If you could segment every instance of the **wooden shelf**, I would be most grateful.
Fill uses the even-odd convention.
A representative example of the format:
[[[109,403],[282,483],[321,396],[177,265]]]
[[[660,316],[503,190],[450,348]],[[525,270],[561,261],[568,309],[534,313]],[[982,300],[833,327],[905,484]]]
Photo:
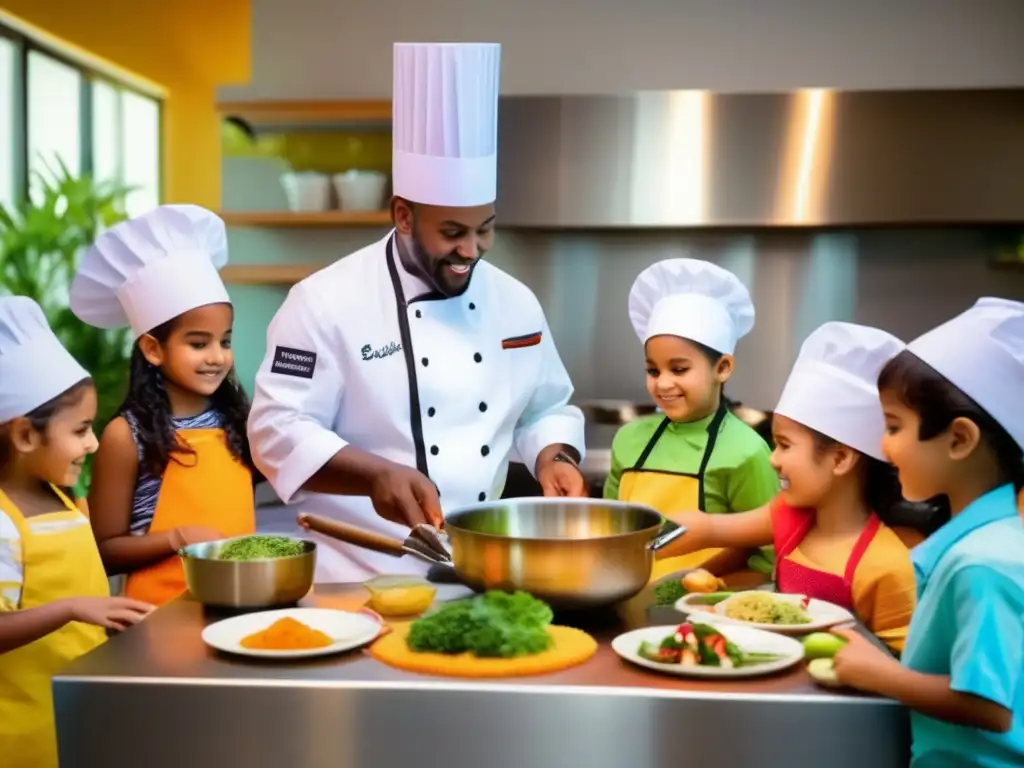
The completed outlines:
[[[253,125],[266,127],[277,126],[350,124],[375,124],[390,123],[392,119],[392,106],[389,100],[302,101],[269,101],[258,101],[218,102],[217,109],[223,117],[233,116],[241,118]]]
[[[228,226],[272,228],[327,228],[350,227],[391,227],[390,211],[346,211],[332,210],[321,212],[247,212],[225,211],[219,214]]]
[[[298,282],[328,265],[325,264],[281,264],[277,265],[261,264],[248,265],[244,264],[226,265],[220,272],[222,278],[225,283],[240,285],[292,285]]]

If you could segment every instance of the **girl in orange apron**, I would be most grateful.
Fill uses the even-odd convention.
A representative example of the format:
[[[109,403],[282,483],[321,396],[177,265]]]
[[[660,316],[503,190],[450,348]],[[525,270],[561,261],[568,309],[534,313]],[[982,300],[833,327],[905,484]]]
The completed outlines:
[[[128,574],[124,594],[159,606],[181,594],[187,588],[177,550],[190,543],[255,532],[253,471],[246,434],[249,403],[235,376],[231,346],[233,308],[218,271],[228,260],[225,225],[216,215],[194,205],[168,205],[118,225],[102,234],[83,258],[71,290],[71,308],[80,319],[99,328],[131,327],[134,337],[128,397],[101,437],[89,496],[93,527],[108,572]]]
[[[0,763],[6,768],[57,768],[57,754],[50,677],[69,662],[99,645],[107,638],[104,627],[122,628],[141,619],[150,606],[109,596],[107,580],[87,518],[59,488],[76,484],[83,459],[97,448],[91,425],[96,413],[96,394],[89,376],[51,333],[41,309],[30,298],[0,298]]]
[[[783,490],[773,502],[751,512],[719,520],[695,512],[673,516],[674,521],[690,529],[674,546],[684,550],[704,546],[755,546],[773,543],[776,550],[775,580],[778,590],[828,601],[852,610],[876,635],[896,651],[901,650],[915,602],[914,576],[908,548],[921,540],[921,534],[894,525],[904,507],[897,479],[880,451],[884,426],[876,382],[880,369],[903,348],[902,342],[881,330],[844,323],[827,323],[812,333],[804,343],[774,415],[773,430],[776,446],[771,458],[783,481]]]
[[[639,275],[629,295],[630,318],[645,349],[648,391],[663,414],[639,419],[620,429],[612,444],[612,468],[605,486],[605,497],[647,505],[667,515],[684,510],[730,513],[757,508],[767,502],[778,491],[778,478],[770,463],[770,450],[762,438],[728,411],[721,389],[732,372],[735,344],[753,328],[754,310],[747,288],[731,273],[706,261],[674,259],[657,263]],[[709,548],[686,555],[659,559],[654,566],[653,580],[675,571],[704,566],[723,574],[742,566],[746,551]]]

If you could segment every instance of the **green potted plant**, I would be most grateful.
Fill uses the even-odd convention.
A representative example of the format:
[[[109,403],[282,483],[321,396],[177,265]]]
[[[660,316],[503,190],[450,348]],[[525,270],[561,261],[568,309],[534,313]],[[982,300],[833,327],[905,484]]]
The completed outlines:
[[[6,294],[28,296],[40,304],[57,336],[69,351],[94,377],[99,402],[96,425],[97,435],[113,416],[123,399],[127,383],[131,341],[129,330],[103,331],[80,322],[68,308],[68,290],[76,271],[80,254],[91,245],[99,232],[126,218],[125,199],[131,188],[117,182],[98,182],[88,175],[75,178],[58,158],[56,171],[50,167],[35,177],[37,183],[31,199],[14,208],[0,207],[0,291]],[[88,486],[91,464],[86,464],[76,492],[84,493]]]

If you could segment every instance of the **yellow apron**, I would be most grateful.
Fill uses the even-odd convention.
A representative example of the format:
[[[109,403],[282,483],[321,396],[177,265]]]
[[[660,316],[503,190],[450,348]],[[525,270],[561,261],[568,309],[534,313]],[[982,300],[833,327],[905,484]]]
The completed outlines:
[[[0,764],[5,768],[54,768],[58,765],[51,679],[66,664],[106,641],[104,628],[71,621],[63,627],[30,644],[0,655]],[[26,518],[1,490],[0,506],[14,522],[20,532],[24,581],[19,609],[31,609],[61,599],[75,597],[109,597],[107,577],[88,520],[63,493],[53,488],[67,510]]]
[[[724,402],[707,427],[708,439],[697,473],[672,472],[646,469],[644,465],[671,421],[666,417],[656,430],[633,467],[623,471],[620,481],[618,498],[622,501],[644,505],[654,508],[663,514],[691,510],[705,511],[704,474],[713,452],[721,425],[728,412]],[[715,570],[730,571],[743,565],[747,554],[728,549],[710,548],[693,552],[686,555],[656,559],[650,582],[655,581],[669,574],[683,570],[705,567]],[[645,608],[648,598],[644,592],[626,603],[626,610],[630,615]]]
[[[224,430],[219,428],[177,430],[177,434],[195,453],[169,462],[162,479],[158,498],[149,532],[158,533],[185,526],[200,526],[214,528],[226,538],[255,533],[254,491],[251,472],[230,451]],[[187,589],[180,557],[176,554],[127,576],[124,595],[159,607],[180,595]]]

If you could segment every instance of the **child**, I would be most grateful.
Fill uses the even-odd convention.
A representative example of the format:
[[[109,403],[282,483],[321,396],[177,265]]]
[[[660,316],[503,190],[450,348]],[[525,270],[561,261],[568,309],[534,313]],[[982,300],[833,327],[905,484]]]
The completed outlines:
[[[611,471],[605,483],[604,497],[651,506],[665,514],[683,509],[697,509],[711,513],[743,512],[766,503],[778,490],[778,478],[770,463],[770,450],[762,438],[728,411],[721,390],[733,372],[735,343],[753,328],[755,311],[747,289],[732,273],[708,262],[690,259],[671,259],[654,264],[638,275],[629,295],[629,316],[646,354],[646,388],[662,414],[641,418],[621,428],[613,439]],[[712,549],[656,562],[654,579],[674,571],[702,566],[724,573],[742,565],[746,552],[730,553]]]
[[[712,545],[750,547],[774,543],[776,551],[776,579],[779,592],[803,594],[851,609],[890,649],[901,650],[915,602],[913,572],[905,539],[911,534],[887,526],[888,515],[903,501],[892,469],[884,462],[880,448],[884,422],[875,381],[883,365],[904,348],[902,342],[881,330],[834,321],[817,328],[803,344],[773,417],[774,452],[771,459],[782,480],[783,491],[772,503],[754,511],[721,519],[696,513],[673,515],[672,520],[690,529],[669,551]]]
[[[911,553],[917,581],[918,606],[909,629],[901,665],[847,632],[848,644],[835,658],[835,670],[842,683],[897,699],[912,710],[913,766],[1024,766],[1024,526],[1016,508],[1015,495],[1024,485],[1024,303],[983,297],[974,307],[916,340],[880,372],[879,387],[886,425],[883,448],[897,469],[905,496],[910,500],[946,497],[953,518]]]
[[[56,768],[57,758],[50,676],[70,661],[103,643],[106,637],[104,628],[121,629],[140,620],[151,607],[131,600],[109,597],[107,578],[87,519],[60,488],[74,486],[86,456],[96,450],[96,440],[91,427],[98,401],[90,377],[54,337],[38,304],[25,297],[0,298],[0,763],[7,768]]]
[[[132,352],[129,391],[118,415],[104,430],[95,461],[89,498],[93,527],[106,568],[113,573],[128,573],[124,594],[159,606],[186,590],[178,549],[192,543],[255,532],[252,466],[245,428],[249,405],[234,373],[231,343],[233,308],[218,271],[228,260],[225,224],[214,214],[196,206],[168,204],[104,232],[85,255],[71,289],[71,309],[83,321],[104,329],[130,325],[136,341]]]

